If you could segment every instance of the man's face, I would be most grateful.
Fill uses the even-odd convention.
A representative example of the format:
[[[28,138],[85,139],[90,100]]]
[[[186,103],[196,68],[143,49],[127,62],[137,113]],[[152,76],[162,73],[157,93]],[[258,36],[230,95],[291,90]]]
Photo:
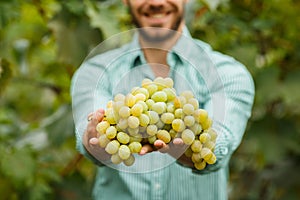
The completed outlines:
[[[132,19],[137,28],[146,28],[141,31],[142,35],[143,33],[144,39],[151,41],[162,41],[169,37],[176,31],[181,31],[182,26],[184,22],[183,18],[184,16],[184,7],[187,0],[125,0],[129,8],[129,12],[131,13]],[[157,28],[164,28],[164,30],[148,29],[148,27]],[[172,30],[174,31],[169,31],[169,29]]]

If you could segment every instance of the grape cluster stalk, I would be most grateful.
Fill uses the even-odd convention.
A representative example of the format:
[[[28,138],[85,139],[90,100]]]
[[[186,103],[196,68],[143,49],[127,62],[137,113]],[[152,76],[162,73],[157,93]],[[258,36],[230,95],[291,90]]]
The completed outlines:
[[[103,120],[97,124],[96,129],[99,134],[99,144],[107,153],[111,155],[111,162],[115,164],[123,163],[127,166],[133,165],[135,161],[134,154],[138,154],[141,150],[143,144],[148,144],[153,145],[156,140],[161,140],[168,144],[175,138],[181,138],[188,147],[184,153],[186,157],[190,157],[196,169],[201,170],[205,168],[207,164],[215,164],[216,158],[214,151],[217,134],[212,128],[212,120],[208,115],[207,111],[199,107],[199,103],[191,91],[187,90],[177,95],[176,91],[173,87],[174,83],[172,79],[168,77],[166,78],[158,77],[154,80],[146,79],[143,80],[140,87],[136,87],[132,88],[131,92],[125,95],[120,93],[114,96],[113,100],[107,103]]]

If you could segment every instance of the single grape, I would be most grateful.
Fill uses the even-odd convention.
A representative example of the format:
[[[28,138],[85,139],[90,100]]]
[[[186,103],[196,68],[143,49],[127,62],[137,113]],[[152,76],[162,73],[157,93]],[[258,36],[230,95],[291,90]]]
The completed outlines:
[[[148,85],[153,83],[151,79],[146,78],[142,80],[141,86],[144,88],[148,86]]]
[[[171,137],[168,131],[164,130],[158,130],[157,135],[156,135],[158,139],[162,140],[163,142],[168,143],[171,141]]]
[[[194,134],[191,130],[187,129],[186,129],[182,132],[181,137],[182,139],[185,144],[190,145],[192,144],[195,139],[195,135]]]
[[[186,100],[188,100],[192,98],[194,98],[193,92],[189,90],[185,90],[187,91],[182,91],[184,92],[180,93],[180,97],[181,96],[185,97]]]
[[[129,140],[130,144],[132,142],[140,142],[138,143],[142,142],[143,138],[140,134],[138,134],[134,136],[130,136],[130,142]]]
[[[101,134],[103,135],[100,135],[98,139],[99,141],[99,146],[103,148],[105,148],[110,141],[110,138],[109,140],[105,134]]]
[[[212,124],[212,120],[208,117],[206,121],[201,124],[203,129],[206,130],[210,128]]]
[[[199,170],[203,170],[206,166],[206,162],[203,160],[200,162],[198,162],[194,163],[194,167]]]
[[[194,117],[189,115],[184,117],[184,122],[186,126],[190,127],[194,125],[195,121]]]
[[[174,84],[173,79],[169,77],[165,77],[167,78],[164,78],[164,84],[167,86],[165,87],[172,88],[173,88]]]
[[[127,107],[133,107],[131,106],[135,105],[136,101],[136,97],[132,94],[130,93],[126,95],[125,100],[125,105],[129,106]]]
[[[142,94],[146,95],[145,96],[145,100],[142,101],[144,101],[149,98],[149,91],[145,88],[144,88],[137,87],[133,89],[132,92],[133,95]]]
[[[215,143],[213,141],[209,141],[207,142],[202,146],[208,148],[213,151],[215,147]]]
[[[116,130],[115,126],[111,126],[107,128],[105,134],[108,139],[114,139],[117,133],[117,128]]]
[[[189,127],[191,131],[192,130],[193,131],[195,135],[199,135],[201,133],[202,129],[202,127],[199,123],[195,122],[193,126]]]
[[[174,113],[175,117],[175,118],[179,119],[183,119],[184,118],[184,114],[182,108],[177,108]]]
[[[198,153],[201,151],[202,147],[202,143],[198,140],[193,140],[195,141],[191,144],[191,148],[193,152]]]
[[[175,108],[173,103],[167,103],[167,112],[172,113],[176,112],[175,111]]]
[[[145,94],[141,93],[138,93],[134,95],[136,97],[136,101],[146,101],[146,99],[147,99]]]
[[[199,109],[199,103],[197,99],[195,98],[190,98],[188,101],[189,104],[193,105],[194,109],[195,110]]]
[[[107,108],[105,111],[106,122],[107,121],[111,124],[109,125],[116,124],[117,120],[117,116],[116,113],[115,113],[113,108]]]
[[[143,113],[144,112],[148,111],[148,104],[147,106],[146,102],[142,101],[137,101],[137,105],[138,104],[142,105],[143,109]]]
[[[150,123],[150,119],[149,119],[148,115],[142,113],[139,117],[140,126],[145,127]]]
[[[130,136],[135,136],[139,135],[139,127],[135,128],[132,128],[128,127],[127,130]]]
[[[163,129],[165,125],[160,118],[157,123],[154,125],[156,125],[158,129]]]
[[[116,153],[112,155],[111,158],[111,162],[114,164],[119,164],[123,161],[122,160],[119,155],[120,154]]]
[[[203,123],[207,120],[208,116],[208,114],[206,110],[202,109],[198,109],[194,111],[193,115],[196,121],[197,122],[202,124]]]
[[[128,118],[130,115],[131,109],[127,106],[122,106],[119,110],[119,116],[122,118]]]
[[[114,101],[116,102],[120,102],[118,101],[124,102],[125,100],[125,95],[124,95],[120,93],[116,94],[114,97]]]
[[[180,132],[181,132],[186,128],[184,123],[183,120],[179,119],[174,119],[172,123],[172,127],[175,131]]]
[[[201,142],[202,143],[204,144],[205,143],[209,142],[211,139],[210,135],[206,132],[202,132],[204,133],[200,134],[199,139]]]
[[[143,107],[141,104],[136,104],[132,106],[130,112],[132,115],[137,117],[141,115],[143,111],[144,108]]]
[[[148,123],[152,124],[156,124],[159,120],[159,116],[157,112],[153,111],[148,111],[147,114],[150,120],[150,122]]]
[[[166,124],[172,124],[172,122],[174,119],[175,118],[173,113],[163,113],[161,116],[161,121]]]
[[[162,90],[167,96],[167,101],[173,101],[175,99],[176,95],[176,93],[173,88],[165,88]]]
[[[183,113],[187,115],[192,115],[194,112],[194,106],[192,104],[188,104],[188,103],[184,105],[183,106]]]
[[[140,123],[138,118],[134,116],[129,116],[128,119],[128,126],[131,128],[137,128],[138,127]]]
[[[126,118],[122,118],[118,121],[117,125],[117,129],[118,128],[121,130],[125,131],[127,129],[128,125],[128,120]]]
[[[154,93],[151,97],[151,99],[155,101],[156,102],[165,102],[169,99],[168,98],[167,94],[163,91],[158,91]]]
[[[130,150],[131,153],[139,153],[141,150],[142,146],[140,142],[136,142],[135,141],[131,142],[128,146]]]
[[[157,139],[156,135],[155,135],[148,137],[148,140],[149,144],[154,144],[154,143]]]
[[[123,159],[123,163],[127,166],[130,166],[134,164],[135,160],[135,157],[132,155],[130,155],[128,159],[124,160]]]
[[[214,164],[216,161],[216,157],[213,153],[212,156],[207,160],[205,161],[209,164]]]
[[[122,132],[118,132],[117,135],[117,139],[120,143],[125,144],[129,143],[130,139],[130,136],[126,133]]]
[[[207,148],[202,148],[200,154],[201,152],[201,157],[206,161],[210,159],[213,154],[211,150]]]
[[[143,87],[146,89],[147,89],[147,90],[149,94],[149,96],[152,96],[157,90],[158,92],[158,86],[154,83],[150,83],[152,84],[149,84]]]
[[[148,125],[146,131],[149,136],[153,136],[156,135],[158,129],[156,125]]]
[[[200,153],[192,153],[192,154],[191,158],[193,163],[201,162],[202,160]]]
[[[216,131],[213,129],[211,128],[207,130],[208,134],[211,136],[211,140],[214,141],[215,141],[218,135]]]
[[[117,140],[113,140],[111,141],[106,145],[105,150],[106,152],[112,155],[118,152],[118,151],[120,144]]]
[[[148,99],[148,101],[147,99],[145,103],[147,104],[149,110],[150,109],[151,109],[153,104],[155,103],[152,99]]]
[[[118,154],[122,160],[124,160],[128,159],[131,154],[131,152],[130,148],[126,145],[122,145],[119,147]]]
[[[162,102],[157,102],[153,104],[151,108],[151,110],[157,112],[155,113],[161,114],[165,112],[166,112],[166,103]]]
[[[157,85],[159,91],[167,87],[165,83],[164,78],[160,77],[156,77],[158,78],[155,78],[153,82]]]

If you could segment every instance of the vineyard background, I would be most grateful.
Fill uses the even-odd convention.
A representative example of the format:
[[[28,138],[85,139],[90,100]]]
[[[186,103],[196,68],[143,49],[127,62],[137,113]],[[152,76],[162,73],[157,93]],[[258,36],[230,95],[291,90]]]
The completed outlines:
[[[68,199],[89,199],[94,178],[95,168],[91,162],[85,159],[76,152],[70,95],[70,81],[74,72],[93,48],[111,35],[131,28],[126,10],[120,0],[71,0],[67,1],[51,0],[0,0],[0,189],[1,199],[9,200]],[[217,50],[233,56],[246,65],[253,76],[256,87],[256,94],[253,114],[250,120],[242,143],[233,156],[230,164],[229,199],[261,200],[287,200],[300,199],[300,175],[299,171],[300,159],[300,33],[300,0],[190,0],[189,12],[187,12],[187,24],[193,36],[209,43]]]

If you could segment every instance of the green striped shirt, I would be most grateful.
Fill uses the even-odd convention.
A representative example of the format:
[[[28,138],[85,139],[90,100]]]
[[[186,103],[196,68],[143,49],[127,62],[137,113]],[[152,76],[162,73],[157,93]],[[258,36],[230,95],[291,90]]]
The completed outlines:
[[[220,200],[227,199],[228,164],[231,156],[241,142],[251,112],[254,95],[254,84],[251,76],[243,65],[232,58],[212,50],[210,46],[202,41],[193,39],[185,27],[183,34],[176,44],[168,54],[167,61],[170,68],[169,75],[174,81],[174,87],[178,93],[185,90],[192,90],[199,102],[201,107],[207,110],[213,121],[213,127],[218,133],[215,150],[217,160],[215,164],[207,166],[206,170],[198,171],[182,166],[173,158],[166,154],[155,152],[142,156],[136,154],[134,166],[128,167],[122,164],[116,165],[109,163],[104,164],[97,161],[86,152],[82,144],[82,135],[87,125],[86,115],[99,108],[105,108],[107,101],[111,100],[118,93],[127,94],[134,86],[139,86],[144,78],[155,79],[152,69],[147,65],[136,35],[130,43],[119,48],[96,55],[85,61],[75,74],[72,81],[72,95],[74,118],[76,129],[77,148],[84,155],[99,165],[93,192],[94,199],[135,199],[139,200],[156,199],[191,199]]]

